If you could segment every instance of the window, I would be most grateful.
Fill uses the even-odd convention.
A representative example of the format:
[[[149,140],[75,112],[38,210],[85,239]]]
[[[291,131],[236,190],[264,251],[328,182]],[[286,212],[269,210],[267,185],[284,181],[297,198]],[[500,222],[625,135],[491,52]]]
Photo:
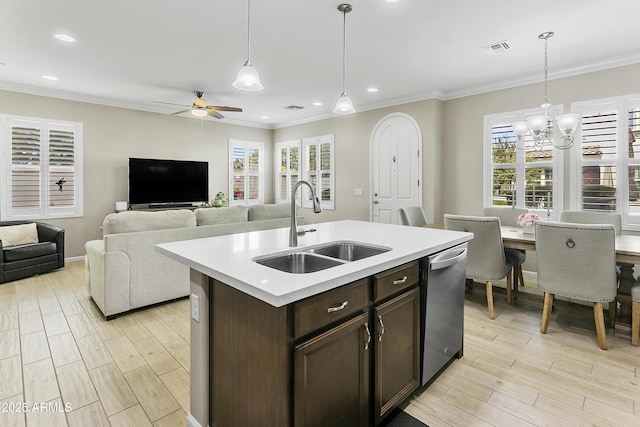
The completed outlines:
[[[82,151],[83,129],[82,123],[4,115],[0,115],[1,131],[0,135],[2,172],[0,176],[0,207],[2,220],[35,219],[44,219],[83,216],[82,185]]]
[[[624,224],[636,229],[640,227],[640,94],[630,96],[583,102],[572,104],[572,110],[582,115],[581,125],[576,133],[575,142],[572,153],[572,168],[571,209],[587,210],[616,211],[622,214]]]
[[[276,143],[275,148],[275,162],[276,180],[275,184],[276,194],[276,203],[284,203],[290,201],[292,187],[298,182],[300,175],[300,139],[291,141]]]
[[[264,157],[264,144],[260,142],[254,142],[234,140],[229,140],[230,163],[229,167],[230,173],[229,193],[230,205],[247,205],[264,203],[264,169],[263,165]]]
[[[562,151],[554,149],[551,144],[545,144],[539,149],[533,149],[533,141],[529,135],[518,143],[510,123],[523,120],[528,116],[540,114],[540,109],[533,109],[507,113],[485,116],[485,148],[484,195],[483,206],[524,207],[544,218],[554,219],[562,208]],[[548,112],[553,115],[561,114],[561,107],[554,107]]]
[[[303,162],[303,179],[307,180],[314,186],[322,208],[330,210],[335,208],[334,141],[333,135],[327,135],[318,137],[304,138],[302,142]],[[312,204],[310,192],[304,186],[303,206],[312,208]]]

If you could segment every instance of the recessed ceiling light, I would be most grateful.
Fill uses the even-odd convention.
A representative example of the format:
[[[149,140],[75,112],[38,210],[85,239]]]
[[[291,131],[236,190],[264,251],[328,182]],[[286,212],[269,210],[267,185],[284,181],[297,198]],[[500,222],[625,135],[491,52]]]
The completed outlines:
[[[70,42],[75,42],[75,39],[72,37],[68,35],[64,34],[54,34],[54,37],[57,39],[62,41],[72,43]]]
[[[266,115],[264,115],[260,117],[263,119],[267,119],[270,117]]]
[[[397,2],[399,0],[386,0],[386,2],[393,3],[393,2]]]
[[[54,81],[58,80],[58,78],[54,76],[48,75],[43,75],[42,78],[48,80]]]
[[[367,92],[372,93],[376,93],[378,92],[378,88],[374,87],[369,87],[368,89],[367,87]]]
[[[324,104],[321,102],[317,101],[312,103],[314,104],[312,105],[317,106],[321,106]]]

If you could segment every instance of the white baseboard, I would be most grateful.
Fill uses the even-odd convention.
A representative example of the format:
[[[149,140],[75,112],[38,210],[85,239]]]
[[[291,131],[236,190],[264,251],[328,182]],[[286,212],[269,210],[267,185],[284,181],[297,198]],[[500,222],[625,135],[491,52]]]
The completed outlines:
[[[71,257],[65,258],[65,263],[68,262],[73,262],[84,261],[85,257],[84,254],[83,256]]]
[[[189,413],[187,416],[186,421],[186,426],[189,427],[202,427],[196,419]]]

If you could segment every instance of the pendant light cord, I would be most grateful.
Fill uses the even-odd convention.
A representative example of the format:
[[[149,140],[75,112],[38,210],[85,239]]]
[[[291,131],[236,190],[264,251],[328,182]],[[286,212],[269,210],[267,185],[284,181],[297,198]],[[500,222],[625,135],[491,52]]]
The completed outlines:
[[[344,96],[346,93],[346,17],[347,9],[343,10],[343,70],[342,77],[343,89],[342,91]]]
[[[251,27],[250,22],[251,24],[251,0],[248,0],[247,25],[247,65],[251,64]]]

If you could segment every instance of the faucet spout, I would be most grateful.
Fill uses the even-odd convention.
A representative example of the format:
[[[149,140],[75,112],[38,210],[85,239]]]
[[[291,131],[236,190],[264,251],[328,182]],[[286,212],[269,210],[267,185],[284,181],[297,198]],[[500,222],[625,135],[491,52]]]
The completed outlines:
[[[293,187],[291,191],[291,219],[289,241],[289,247],[297,247],[297,239],[298,235],[297,228],[296,205],[295,206],[296,193],[299,187],[304,184],[310,189],[312,197],[313,206],[313,210],[316,214],[321,212],[320,202],[317,196],[314,188],[311,183],[305,180],[299,180]]]

